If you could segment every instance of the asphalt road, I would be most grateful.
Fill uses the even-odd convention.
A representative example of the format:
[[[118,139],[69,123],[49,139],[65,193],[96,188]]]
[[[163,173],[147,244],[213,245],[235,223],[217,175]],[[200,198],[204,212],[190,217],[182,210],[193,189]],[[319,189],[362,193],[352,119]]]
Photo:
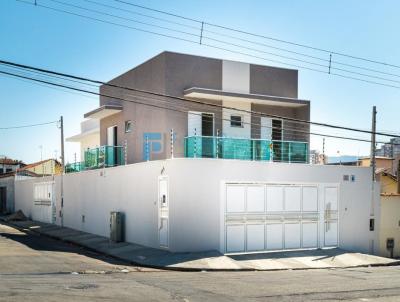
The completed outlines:
[[[134,267],[65,243],[30,233],[21,232],[13,228],[0,224],[0,301],[156,301],[306,301],[400,301],[400,267],[390,267],[288,271],[262,272],[183,272],[164,271]]]

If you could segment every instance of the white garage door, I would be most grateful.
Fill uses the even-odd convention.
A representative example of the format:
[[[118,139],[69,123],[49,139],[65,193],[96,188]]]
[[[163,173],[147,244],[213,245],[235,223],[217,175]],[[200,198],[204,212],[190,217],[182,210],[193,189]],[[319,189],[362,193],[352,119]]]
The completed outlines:
[[[225,253],[240,253],[270,250],[298,249],[303,248],[316,248],[322,246],[336,246],[338,225],[337,214],[337,187],[325,187],[324,192],[323,205],[319,207],[318,190],[318,185],[289,185],[251,184],[227,184],[226,188],[225,211]],[[324,240],[319,239],[319,234],[323,236]],[[320,232],[323,227],[324,231]]]

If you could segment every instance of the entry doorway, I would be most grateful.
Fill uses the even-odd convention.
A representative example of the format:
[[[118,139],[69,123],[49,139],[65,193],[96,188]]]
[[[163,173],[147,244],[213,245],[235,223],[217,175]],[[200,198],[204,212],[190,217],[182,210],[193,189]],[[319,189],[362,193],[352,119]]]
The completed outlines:
[[[269,140],[273,142],[273,160],[279,162],[286,158],[284,157],[288,155],[288,150],[286,150],[281,142],[283,138],[283,123],[281,119],[274,119],[267,117],[261,117],[261,135],[260,139]]]
[[[107,127],[107,146],[109,146],[105,152],[106,152],[106,165],[109,166],[115,166],[118,161],[118,153],[115,147],[116,145],[117,147],[117,134],[118,128],[117,126]]]
[[[283,157],[288,154],[288,150],[285,150],[281,142],[283,138],[282,127],[282,120],[278,119],[273,119],[272,122],[272,131],[273,151],[273,160],[278,162],[282,161]]]
[[[7,187],[0,187],[0,213],[4,213],[7,212]]]
[[[117,126],[107,127],[107,145],[110,146],[116,146],[117,144]]]
[[[214,157],[214,129],[215,131],[214,113],[199,112],[191,111],[188,114],[188,137],[195,137],[196,143],[196,155],[203,157]]]

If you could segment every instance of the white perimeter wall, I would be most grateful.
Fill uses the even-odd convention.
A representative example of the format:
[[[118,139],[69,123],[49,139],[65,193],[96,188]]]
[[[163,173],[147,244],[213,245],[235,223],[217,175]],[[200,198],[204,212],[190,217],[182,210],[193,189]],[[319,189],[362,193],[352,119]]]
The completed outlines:
[[[158,211],[157,200],[158,184],[157,180],[163,163],[158,161],[154,161],[125,166],[67,174],[64,177],[64,226],[103,236],[109,237],[109,219],[111,211],[121,211],[125,213],[126,227],[126,240],[148,246],[158,247]],[[33,183],[51,180],[51,178],[37,178],[16,182],[16,210],[20,209],[29,217],[35,217],[35,205],[33,205]],[[61,208],[60,185],[60,176],[56,176],[57,215],[56,224],[61,225],[61,219],[58,214]],[[82,222],[82,215],[85,215],[85,222]]]
[[[170,246],[177,250],[196,250],[220,249],[221,218],[223,196],[222,192],[226,182],[304,183],[334,183],[339,184],[340,195],[339,200],[339,246],[344,249],[369,253],[372,239],[374,243],[374,251],[378,252],[379,200],[379,185],[376,186],[374,199],[375,225],[375,232],[369,232],[369,222],[371,211],[372,184],[370,168],[295,164],[253,162],[234,160],[195,159],[180,159],[167,162],[165,173],[170,176]],[[356,176],[356,182],[342,182],[344,174]]]
[[[369,232],[369,221],[371,213],[371,168],[353,167],[253,162],[233,160],[199,159],[175,159],[173,160],[146,162],[125,166],[64,175],[64,225],[76,229],[104,236],[109,236],[109,211],[124,211],[126,219],[126,240],[151,247],[158,247],[158,178],[164,169],[164,175],[169,176],[169,220],[170,250],[175,251],[199,251],[220,249],[220,242],[223,193],[225,182],[308,183],[336,183],[340,185],[339,215],[339,246],[345,249],[362,252],[369,252],[371,240],[374,240],[375,252],[378,248],[379,204],[379,186],[375,190],[374,212],[375,216],[375,232]],[[33,183],[48,180],[41,178],[37,179],[16,181],[15,210],[22,209],[26,215],[32,216],[33,206]],[[56,177],[57,212],[60,208],[60,177]],[[355,175],[356,182],[342,182],[344,174]],[[56,224],[60,224],[60,217],[57,216]],[[85,223],[82,222],[82,215],[85,215]]]

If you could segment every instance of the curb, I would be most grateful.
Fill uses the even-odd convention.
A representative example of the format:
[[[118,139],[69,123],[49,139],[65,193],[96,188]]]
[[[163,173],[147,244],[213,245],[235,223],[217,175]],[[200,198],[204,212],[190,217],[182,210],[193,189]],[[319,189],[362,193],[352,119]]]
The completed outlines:
[[[127,263],[131,265],[147,268],[169,271],[194,272],[252,272],[257,271],[261,272],[286,271],[319,270],[334,269],[336,270],[341,269],[358,268],[377,267],[381,267],[400,266],[400,260],[389,263],[377,263],[357,265],[352,266],[336,267],[320,267],[298,268],[283,268],[267,269],[247,268],[229,269],[201,268],[177,267],[161,266],[146,264],[130,260],[103,252],[86,245],[71,240],[65,239],[52,235],[41,232],[35,229],[27,229],[20,226],[10,221],[5,221],[4,218],[0,218],[0,222],[1,221],[6,225],[14,227],[18,230],[25,233],[32,232],[58,241],[67,243],[72,244],[76,246],[81,247],[89,251]]]

